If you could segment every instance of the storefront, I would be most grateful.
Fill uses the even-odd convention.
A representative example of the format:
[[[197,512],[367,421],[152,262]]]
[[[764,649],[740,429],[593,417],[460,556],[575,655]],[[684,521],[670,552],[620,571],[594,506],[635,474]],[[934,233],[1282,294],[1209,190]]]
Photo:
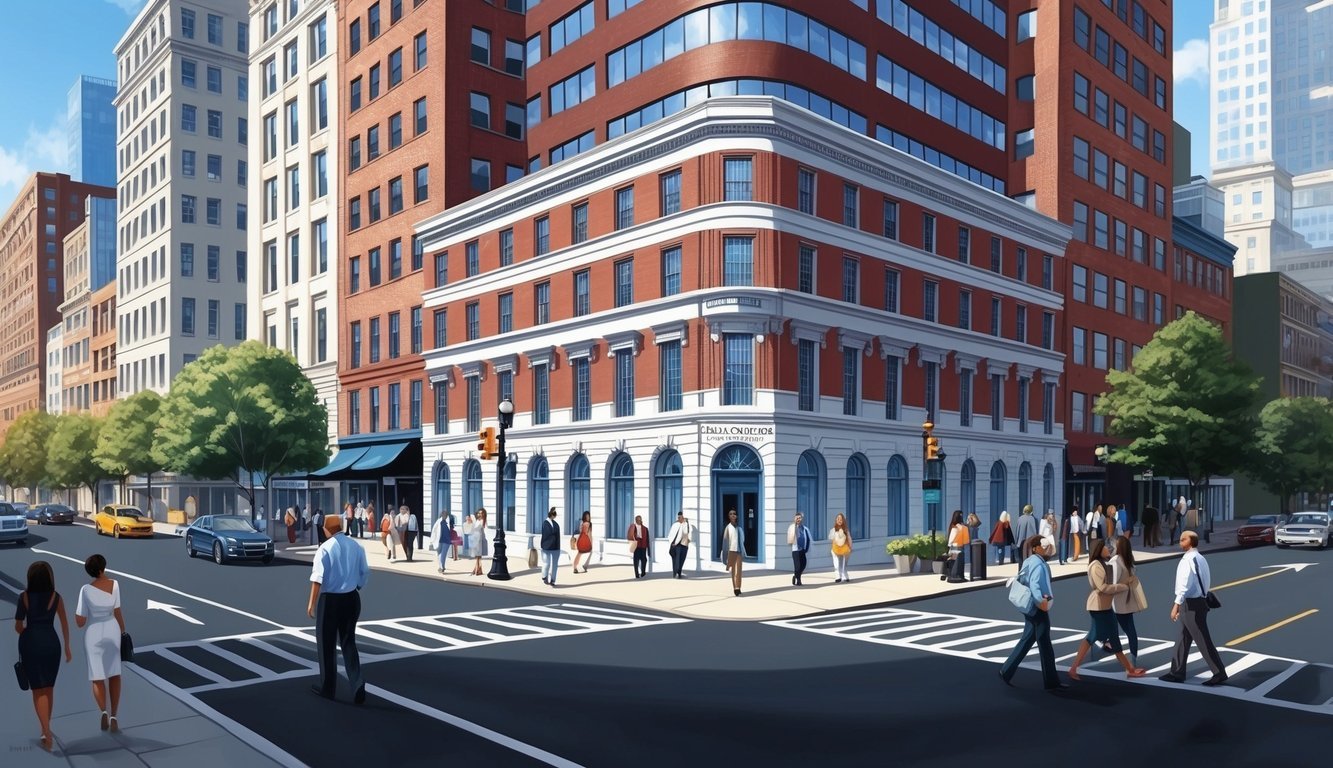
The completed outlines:
[[[422,509],[421,430],[404,430],[340,438],[336,453],[325,467],[309,474],[311,489],[318,488],[321,494],[327,492],[324,512],[341,511],[346,503],[373,505],[377,517],[387,510],[397,511],[400,506],[406,506],[418,520],[418,530],[424,532],[426,519]]]

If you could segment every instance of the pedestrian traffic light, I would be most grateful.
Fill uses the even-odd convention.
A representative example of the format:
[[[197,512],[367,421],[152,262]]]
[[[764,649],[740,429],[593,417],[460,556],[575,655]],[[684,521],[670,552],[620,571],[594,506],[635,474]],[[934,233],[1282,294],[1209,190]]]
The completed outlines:
[[[939,441],[933,434],[934,425],[932,421],[927,421],[923,423],[923,441],[925,460],[932,461],[940,458]]]
[[[481,460],[488,460],[496,457],[498,453],[498,448],[496,440],[496,431],[494,427],[488,427],[483,429],[479,433],[479,442],[477,448],[480,454]]]

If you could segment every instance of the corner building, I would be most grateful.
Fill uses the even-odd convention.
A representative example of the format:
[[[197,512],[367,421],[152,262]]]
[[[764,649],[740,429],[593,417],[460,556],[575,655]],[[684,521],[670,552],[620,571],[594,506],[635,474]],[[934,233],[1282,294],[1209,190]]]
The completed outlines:
[[[424,298],[434,342],[425,354],[435,405],[423,439],[426,506],[434,515],[494,507],[494,470],[476,456],[477,431],[493,421],[502,398],[515,403],[503,520],[507,529],[531,535],[552,505],[569,532],[585,510],[592,514],[596,550],[604,561],[628,560],[623,537],[635,515],[643,515],[654,535],[654,562],[665,563],[668,527],[682,509],[700,531],[690,553],[692,568],[719,569],[719,538],[727,510],[737,509],[746,532],[746,559],[768,568],[788,568],[787,526],[798,510],[821,541],[839,512],[848,516],[858,563],[885,562],[888,538],[945,526],[946,512],[958,507],[993,520],[1002,510],[1054,507],[1061,487],[1063,431],[1056,408],[1062,359],[1056,335],[1067,228],[1016,203],[778,99],[760,96],[710,99],[423,222],[417,227],[433,278]],[[931,417],[947,457],[942,502],[926,506],[922,496],[921,423]],[[961,228],[1023,267],[1005,275],[959,260],[941,234]],[[815,545],[811,561],[828,562],[827,546]]]

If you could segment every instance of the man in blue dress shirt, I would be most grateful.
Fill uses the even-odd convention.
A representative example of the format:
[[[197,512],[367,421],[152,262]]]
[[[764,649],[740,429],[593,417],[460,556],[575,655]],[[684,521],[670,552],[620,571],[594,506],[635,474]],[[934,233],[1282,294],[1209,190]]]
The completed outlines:
[[[323,529],[328,537],[316,552],[312,568],[308,615],[315,619],[321,683],[311,685],[311,691],[321,697],[332,699],[336,688],[337,667],[335,657],[335,642],[342,650],[344,666],[353,692],[354,703],[361,704],[365,699],[365,688],[361,673],[355,633],[361,606],[359,591],[367,582],[369,568],[364,549],[349,537],[342,535],[342,518],[336,514],[324,518]]]
[[[1181,683],[1185,681],[1191,644],[1198,644],[1201,655],[1214,675],[1202,684],[1210,687],[1224,684],[1229,677],[1211,637],[1207,622],[1207,615],[1210,610],[1208,596],[1211,589],[1211,575],[1207,561],[1198,550],[1198,534],[1187,529],[1180,534],[1179,543],[1185,554],[1178,563],[1175,586],[1175,595],[1170,618],[1180,626],[1170,671],[1159,678],[1163,681]]]

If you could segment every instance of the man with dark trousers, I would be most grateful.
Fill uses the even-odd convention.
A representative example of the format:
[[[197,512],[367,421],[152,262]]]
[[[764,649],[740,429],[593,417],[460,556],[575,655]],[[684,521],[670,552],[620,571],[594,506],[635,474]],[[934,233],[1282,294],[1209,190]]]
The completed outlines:
[[[669,551],[671,557],[673,578],[682,578],[683,565],[686,559],[691,538],[691,527],[683,510],[678,512],[677,522],[673,524],[668,535]]]
[[[792,585],[802,585],[802,576],[807,564],[808,553],[812,537],[808,527],[803,524],[803,515],[799,512],[795,515],[793,523],[789,527],[787,538],[792,550],[793,570]]]
[[[633,553],[633,562],[635,578],[641,578],[646,576],[649,549],[651,540],[648,528],[643,524],[641,515],[636,515],[634,521],[627,531],[627,538],[636,544]]]
[[[551,507],[542,528],[540,544],[542,560],[542,582],[555,588],[556,576],[561,548],[560,527],[557,521],[557,511],[555,507]]]
[[[1182,683],[1187,679],[1187,664],[1192,642],[1199,645],[1201,655],[1214,675],[1202,684],[1206,686],[1222,685],[1228,678],[1224,665],[1210,635],[1206,617],[1210,609],[1207,598],[1211,585],[1210,570],[1206,560],[1198,551],[1198,534],[1188,529],[1180,534],[1179,543],[1185,554],[1178,563],[1175,586],[1175,597],[1171,612],[1171,620],[1180,624],[1170,671],[1159,678],[1164,681]]]
[[[355,631],[361,608],[359,590],[366,584],[369,570],[364,548],[342,533],[342,517],[330,514],[324,520],[324,528],[327,538],[317,551],[312,567],[311,588],[307,612],[315,621],[320,674],[320,682],[311,686],[312,693],[332,700],[336,687],[337,667],[335,657],[335,644],[342,649],[343,661],[356,705],[365,701],[365,686],[361,674]]]

